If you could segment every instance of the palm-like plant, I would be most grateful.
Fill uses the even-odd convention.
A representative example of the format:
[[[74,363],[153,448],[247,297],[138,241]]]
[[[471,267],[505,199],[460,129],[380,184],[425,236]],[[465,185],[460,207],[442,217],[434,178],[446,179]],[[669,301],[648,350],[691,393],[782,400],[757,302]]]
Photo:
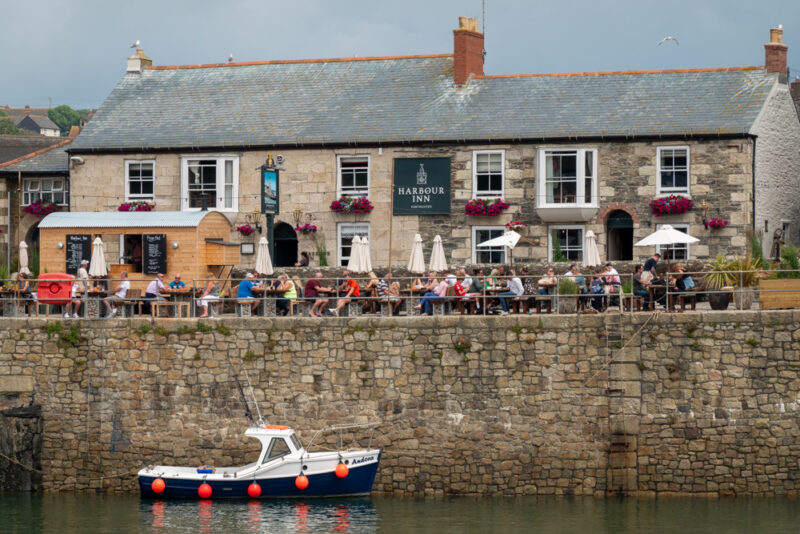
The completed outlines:
[[[731,262],[721,255],[718,255],[715,259],[706,265],[706,272],[704,276],[704,284],[707,289],[714,290],[718,290],[724,287],[733,285],[735,276],[730,271],[730,267]]]
[[[744,257],[738,257],[728,263],[728,270],[733,278],[732,285],[739,287],[751,287],[755,286],[758,278],[758,271],[762,266],[760,259],[750,254]]]

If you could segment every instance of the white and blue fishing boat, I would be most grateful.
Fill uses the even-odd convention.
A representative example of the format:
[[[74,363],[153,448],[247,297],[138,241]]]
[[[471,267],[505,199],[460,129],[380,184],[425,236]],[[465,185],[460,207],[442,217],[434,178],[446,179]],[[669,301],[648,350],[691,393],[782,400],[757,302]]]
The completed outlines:
[[[149,466],[139,471],[138,478],[142,497],[153,498],[203,499],[234,498],[296,498],[353,496],[366,495],[371,492],[383,448],[343,449],[331,451],[309,452],[301,443],[292,429],[282,425],[267,425],[259,423],[246,430],[245,435],[261,441],[262,449],[256,461],[240,467],[205,467]],[[308,445],[308,449],[322,433],[332,431],[373,430],[377,423],[330,426],[318,431]]]

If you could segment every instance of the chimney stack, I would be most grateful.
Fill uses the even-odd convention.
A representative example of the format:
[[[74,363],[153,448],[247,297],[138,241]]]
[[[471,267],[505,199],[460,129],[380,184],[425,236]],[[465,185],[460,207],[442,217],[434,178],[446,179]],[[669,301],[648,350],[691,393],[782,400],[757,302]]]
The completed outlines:
[[[459,85],[465,84],[471,75],[483,76],[484,51],[484,35],[478,32],[478,24],[476,19],[465,17],[459,17],[459,29],[453,30],[454,38],[454,82]]]
[[[28,105],[26,105],[24,109],[24,116],[26,117],[30,115],[30,106]]]
[[[126,71],[129,73],[141,73],[144,69],[144,68],[152,66],[152,60],[144,53],[142,49],[137,49],[134,54],[127,58],[127,67]]]
[[[772,73],[776,73],[787,76],[787,55],[788,47],[782,43],[783,30],[781,24],[777,28],[770,29],[770,42],[764,45],[765,49],[765,67],[768,72]]]

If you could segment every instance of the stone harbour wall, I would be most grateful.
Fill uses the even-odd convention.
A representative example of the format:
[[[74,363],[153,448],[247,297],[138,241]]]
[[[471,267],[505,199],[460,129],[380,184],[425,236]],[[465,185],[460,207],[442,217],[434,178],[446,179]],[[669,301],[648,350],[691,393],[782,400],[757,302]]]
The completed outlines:
[[[41,482],[46,491],[135,492],[135,471],[149,463],[228,466],[251,461],[259,448],[241,435],[248,424],[240,392],[251,380],[260,411],[269,423],[291,425],[305,443],[325,424],[381,421],[371,443],[385,448],[374,491],[402,495],[652,495],[675,494],[740,495],[796,495],[800,484],[800,331],[796,328],[800,311],[580,316],[293,319],[225,319],[201,324],[195,320],[59,321],[52,319],[4,319],[0,325],[0,367],[7,379],[0,382],[5,408],[32,403],[41,407]],[[368,431],[342,435],[345,444],[368,445]],[[336,446],[335,434],[324,445]]]

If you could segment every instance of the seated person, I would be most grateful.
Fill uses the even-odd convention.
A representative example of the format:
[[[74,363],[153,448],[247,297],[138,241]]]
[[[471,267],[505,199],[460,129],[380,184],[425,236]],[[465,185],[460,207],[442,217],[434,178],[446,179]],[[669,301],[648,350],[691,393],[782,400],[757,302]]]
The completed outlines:
[[[300,253],[301,257],[300,261],[295,263],[296,268],[297,267],[307,267],[309,264],[310,259],[309,256],[308,252],[304,251]]]
[[[174,280],[169,283],[168,285],[170,289],[175,290],[184,289],[186,286],[185,281],[184,283],[181,279],[181,274],[179,273],[175,275]]]
[[[165,275],[162,273],[158,273],[155,279],[150,282],[146,288],[144,298],[147,299],[144,304],[145,304],[144,311],[147,313],[151,313],[151,309],[150,300],[155,300],[162,301],[166,300],[165,298],[160,296],[159,293],[164,290],[165,287],[163,281]]]
[[[687,291],[685,283],[687,276],[683,274],[686,269],[683,265],[679,264],[674,267],[676,273],[674,276],[670,276],[670,291],[678,293]]]
[[[504,315],[508,314],[509,310],[508,302],[510,297],[515,298],[521,297],[524,293],[524,288],[521,279],[517,277],[512,269],[509,273],[510,278],[505,281],[505,284],[508,289],[508,291],[499,294],[502,308],[502,314]]]
[[[255,282],[255,276],[251,273],[247,273],[245,279],[239,285],[237,296],[237,300],[253,299],[253,302],[250,304],[251,308],[251,312],[255,312],[259,305],[259,299],[257,299],[253,293],[252,289],[259,286]]]
[[[583,293],[587,291],[585,278],[580,274],[580,270],[577,264],[572,264],[568,270],[563,276],[573,278],[579,289],[579,292]]]
[[[312,301],[312,305],[309,311],[309,315],[312,317],[321,317],[323,310],[330,300],[324,296],[324,293],[332,292],[332,289],[321,285],[322,273],[317,271],[314,278],[310,280],[306,283],[304,292],[305,298]]]
[[[399,314],[399,308],[404,300],[400,296],[400,286],[399,282],[392,282],[390,285],[387,293],[389,300],[391,308],[391,315],[395,316]]]
[[[416,306],[415,309],[422,309],[422,316],[432,315],[432,301],[436,300],[440,300],[446,296],[448,287],[450,287],[446,280],[443,279],[438,285],[424,294],[420,302],[420,305]]]
[[[280,283],[276,290],[281,294],[281,298],[276,301],[276,310],[278,315],[285,316],[289,314],[289,302],[297,300],[297,289],[294,283],[290,280],[286,274],[281,274],[277,277]]]
[[[203,318],[209,316],[209,307],[212,301],[219,300],[219,288],[213,279],[214,275],[211,271],[206,274],[207,281],[206,285],[200,297],[197,301],[197,305],[201,310],[201,314],[199,317]]]
[[[539,279],[538,284],[538,295],[550,295],[554,293],[554,289],[558,283],[556,276],[554,274],[554,267],[548,267],[545,276]]]
[[[606,302],[604,296],[607,282],[603,275],[605,269],[602,267],[598,267],[591,279],[588,293],[595,296],[592,299],[592,307],[598,311],[604,311]]]
[[[344,282],[340,285],[340,291],[344,291],[344,296],[338,299],[337,306],[329,309],[329,312],[337,317],[341,309],[354,299],[360,297],[360,289],[357,281],[351,278],[349,272],[345,271],[343,274],[345,278]]]
[[[635,273],[633,277],[633,293],[634,295],[643,297],[644,305],[645,309],[649,309],[649,305],[650,293],[647,288],[650,286],[650,277],[644,276],[644,268],[642,264],[637,264],[635,267]]]
[[[382,281],[378,279],[377,275],[371,270],[368,274],[370,279],[364,287],[363,290],[367,299],[362,309],[362,312],[368,312],[375,313],[377,304],[376,300],[379,295],[379,287]]]
[[[72,308],[72,318],[79,318],[79,311],[82,304],[82,300],[77,294],[82,293],[84,299],[88,290],[89,278],[87,270],[90,261],[84,259],[81,263],[81,267],[78,269],[76,277],[73,283],[71,292],[72,300],[65,305],[65,313],[64,318],[69,317],[70,312],[70,308]]]
[[[127,271],[122,271],[120,274],[120,281],[114,290],[114,294],[105,298],[103,301],[107,309],[107,318],[113,318],[117,312],[117,307],[112,305],[112,303],[116,305],[122,304],[127,296],[127,292],[130,288],[130,283],[128,280],[128,275]]]

